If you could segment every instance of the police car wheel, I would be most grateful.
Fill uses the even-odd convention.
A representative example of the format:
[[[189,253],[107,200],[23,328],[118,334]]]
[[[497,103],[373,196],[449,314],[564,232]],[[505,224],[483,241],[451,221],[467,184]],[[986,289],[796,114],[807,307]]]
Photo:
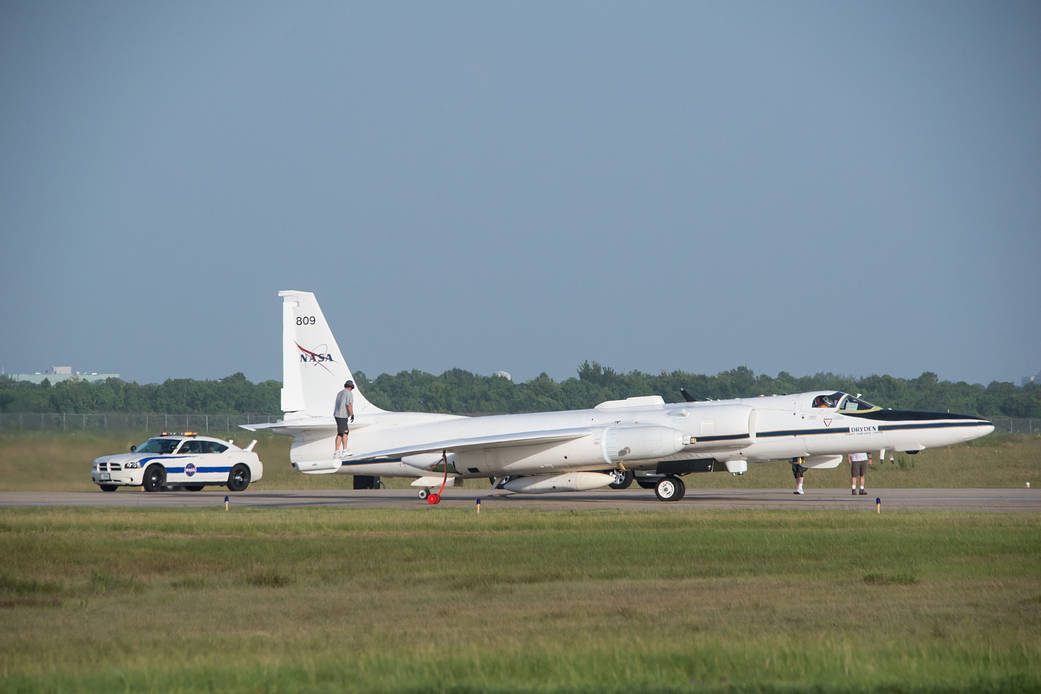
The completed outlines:
[[[244,491],[248,486],[251,479],[251,474],[248,466],[241,464],[236,464],[231,471],[227,483],[227,488],[233,492]]]
[[[166,477],[165,469],[161,465],[153,464],[146,469],[143,479],[142,485],[145,492],[154,492],[161,491],[165,485]]]
[[[102,484],[104,485],[99,485],[101,490],[105,492],[112,492],[116,491],[118,485],[108,485]]]

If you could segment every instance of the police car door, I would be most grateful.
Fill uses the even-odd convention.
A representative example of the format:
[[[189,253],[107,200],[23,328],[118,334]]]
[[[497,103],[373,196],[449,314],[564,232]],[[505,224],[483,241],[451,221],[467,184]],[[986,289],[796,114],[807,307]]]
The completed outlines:
[[[222,483],[226,482],[232,466],[227,453],[228,446],[214,441],[200,441],[202,453],[200,457],[200,472],[204,477],[205,481]]]
[[[168,480],[186,483],[201,483],[207,480],[201,471],[202,467],[202,460],[203,442],[195,439],[184,440],[177,452],[180,458],[176,467],[167,467]]]

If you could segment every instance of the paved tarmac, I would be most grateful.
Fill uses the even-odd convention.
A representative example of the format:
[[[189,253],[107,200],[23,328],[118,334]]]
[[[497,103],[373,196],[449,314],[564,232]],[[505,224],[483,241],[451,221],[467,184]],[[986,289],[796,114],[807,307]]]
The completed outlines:
[[[1013,488],[924,489],[870,489],[867,496],[851,496],[848,489],[808,489],[805,495],[797,496],[789,489],[687,489],[685,498],[678,502],[666,503],[657,501],[652,490],[633,489],[535,495],[491,495],[487,490],[463,489],[446,489],[440,506],[473,508],[479,498],[483,509],[508,508],[565,509],[707,509],[733,508],[756,509],[846,510],[874,511],[876,498],[881,499],[882,510],[1041,512],[1041,489]],[[225,494],[233,506],[270,507],[328,506],[350,508],[403,508],[428,507],[429,503],[419,500],[415,490],[267,490],[259,487],[231,494],[220,488],[198,492],[173,492],[145,493],[139,489],[125,489],[109,493],[98,491],[64,492],[0,492],[0,507],[55,506],[142,508],[223,506]]]

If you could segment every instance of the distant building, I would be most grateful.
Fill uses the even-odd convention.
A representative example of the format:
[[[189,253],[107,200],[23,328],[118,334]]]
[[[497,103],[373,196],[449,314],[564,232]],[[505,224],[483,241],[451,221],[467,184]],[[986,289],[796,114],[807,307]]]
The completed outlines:
[[[120,378],[119,374],[109,374],[94,372],[73,372],[71,366],[53,366],[47,372],[35,372],[31,374],[22,374],[14,373],[5,375],[16,381],[25,381],[37,384],[41,383],[46,379],[52,384],[60,381],[75,380],[90,382],[100,382],[110,378]]]

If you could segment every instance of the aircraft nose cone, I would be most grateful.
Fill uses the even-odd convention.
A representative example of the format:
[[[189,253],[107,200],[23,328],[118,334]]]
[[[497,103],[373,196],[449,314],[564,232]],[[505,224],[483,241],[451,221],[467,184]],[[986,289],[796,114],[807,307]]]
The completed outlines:
[[[972,424],[962,430],[969,436],[966,440],[972,440],[986,436],[995,431],[995,427],[994,423],[986,419],[970,417],[965,418],[972,420]]]

